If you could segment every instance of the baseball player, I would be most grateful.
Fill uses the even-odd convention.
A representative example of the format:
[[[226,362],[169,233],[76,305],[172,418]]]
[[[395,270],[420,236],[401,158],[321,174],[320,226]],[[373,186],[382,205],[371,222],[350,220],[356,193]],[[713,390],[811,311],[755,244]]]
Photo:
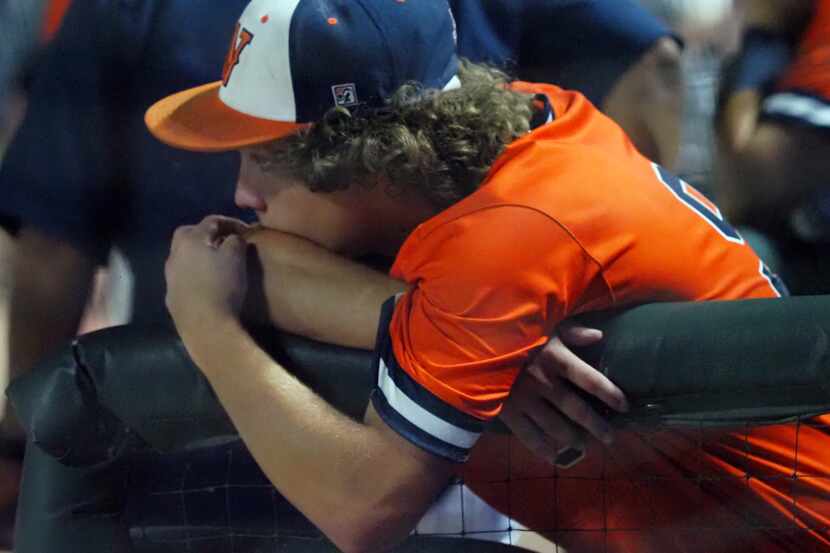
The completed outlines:
[[[0,373],[17,376],[76,333],[96,265],[106,263],[109,248],[118,248],[124,255],[133,274],[131,321],[139,324],[166,322],[162,269],[170,236],[176,227],[214,212],[245,219],[251,215],[236,208],[226,185],[234,180],[238,165],[234,155],[198,156],[173,150],[151,140],[140,119],[149,104],[162,95],[209,80],[220,71],[227,43],[212,38],[229,34],[245,2],[233,0],[217,3],[204,0],[146,0],[139,2],[72,2],[52,48],[44,55],[32,83],[26,116],[0,167],[0,353]],[[632,5],[620,11],[616,0],[532,2],[456,2],[457,24],[463,55],[502,64],[511,59],[539,70],[533,55],[540,53],[567,86],[581,88],[632,132],[640,149],[672,144],[670,140],[652,137],[651,120],[680,97],[673,92],[678,55],[668,30],[643,10]],[[7,418],[0,441],[10,444],[17,464],[22,448],[20,429]],[[56,33],[67,0],[54,0],[48,30]],[[515,22],[507,26],[498,6],[508,6]],[[528,48],[527,37],[548,37],[549,42]],[[593,56],[595,71],[584,71],[584,56]],[[165,184],[172,181],[194,184],[171,191]],[[10,2],[33,8],[43,1]],[[546,34],[535,34],[535,26],[545,24]],[[29,30],[30,41],[38,36],[38,29]],[[515,51],[503,47],[507,40]]]
[[[782,291],[774,277],[707,198],[637,152],[623,132],[576,93],[545,84],[506,83],[497,72],[456,59],[452,16],[441,3],[254,0],[241,16],[221,80],[162,99],[145,117],[152,134],[168,144],[196,151],[240,150],[242,158],[236,201],[257,211],[262,225],[275,231],[255,238],[267,277],[266,292],[271,317],[282,328],[333,343],[376,350],[378,378],[371,405],[361,423],[339,415],[260,350],[238,321],[246,286],[244,223],[217,216],[176,231],[166,269],[168,306],[189,353],[209,379],[256,459],[278,489],[345,551],[380,549],[404,538],[478,440],[487,422],[497,416],[520,370],[564,318],[580,313],[650,301],[777,297]],[[365,253],[396,255],[388,277],[345,258]],[[566,414],[583,409],[576,395],[562,388],[558,404]],[[700,486],[689,485],[672,496],[708,497]],[[728,456],[720,456],[708,464],[729,474]],[[592,391],[596,378],[572,382]]]
[[[9,327],[9,356],[0,354],[0,372],[17,375],[76,333],[96,264],[105,264],[110,247],[122,251],[134,275],[131,322],[152,323],[166,320],[162,271],[167,241],[176,227],[214,212],[245,219],[251,214],[238,210],[222,185],[234,181],[238,166],[232,154],[198,158],[152,141],[144,130],[140,116],[157,97],[205,81],[220,70],[226,46],[207,38],[230,32],[245,2],[231,0],[215,5],[205,0],[149,0],[141,2],[72,2],[53,47],[44,58],[31,90],[27,115],[0,168],[0,256],[11,261],[0,266],[0,328]],[[640,8],[613,0],[464,2],[451,5],[456,10],[459,47],[464,56],[499,64],[515,61],[517,71],[544,66],[547,78],[585,91],[593,101],[621,120],[644,152],[654,144],[672,144],[639,116],[651,118],[663,111],[661,99],[672,103],[679,97],[673,90],[678,61],[674,46],[668,29]],[[161,184],[171,181],[215,183],[211,186],[179,188],[174,199]],[[157,209],[168,199],[175,207]],[[546,37],[537,45],[526,38]],[[587,55],[594,70],[585,71]],[[66,0],[56,0],[51,6],[64,6]],[[535,33],[538,25],[544,25],[546,33]],[[670,156],[656,159],[670,165]],[[48,154],[49,164],[38,161]]]
[[[827,130],[830,126],[830,48],[830,2],[823,0],[754,0],[749,3],[742,48],[725,77],[718,127],[720,168],[718,190],[724,210],[737,222],[761,229],[774,239],[784,261],[782,269],[795,294],[826,293],[830,288],[830,268],[827,264],[827,242],[830,234],[830,201],[825,184],[828,167],[822,151],[829,146]]]

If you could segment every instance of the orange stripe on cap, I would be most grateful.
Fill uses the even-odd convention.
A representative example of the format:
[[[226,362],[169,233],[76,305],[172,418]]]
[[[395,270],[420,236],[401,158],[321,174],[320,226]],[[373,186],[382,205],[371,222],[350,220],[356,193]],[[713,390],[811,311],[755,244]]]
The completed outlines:
[[[237,150],[246,147],[266,143],[295,133],[310,125],[291,122],[276,121],[250,116],[230,108],[220,100],[218,93],[222,81],[217,81],[171,95],[159,101],[149,108],[145,115],[145,122],[150,132],[159,140],[171,146],[191,151],[206,152],[217,152]]]

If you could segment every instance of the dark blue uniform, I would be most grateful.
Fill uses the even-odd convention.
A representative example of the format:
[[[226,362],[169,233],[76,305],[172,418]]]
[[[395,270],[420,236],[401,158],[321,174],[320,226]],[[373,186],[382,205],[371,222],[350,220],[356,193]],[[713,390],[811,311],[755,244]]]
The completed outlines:
[[[457,21],[458,31],[458,47],[461,55],[475,61],[484,61],[504,68],[521,80],[552,83],[564,88],[577,89],[599,106],[620,76],[648,50],[657,39],[671,34],[666,25],[632,0],[449,0]]]
[[[0,222],[10,228],[23,224],[62,238],[102,263],[113,245],[123,250],[135,275],[134,321],[140,323],[165,319],[163,266],[174,228],[195,222],[214,212],[250,220],[251,216],[232,204],[239,156],[194,154],[170,148],[153,139],[144,127],[143,114],[152,103],[170,93],[219,79],[230,35],[248,0],[78,0],[73,3],[62,29],[41,67],[31,94],[29,112],[0,169]],[[518,71],[519,77],[552,82],[584,91],[594,102],[600,102],[620,75],[667,29],[630,0],[451,0],[457,17],[460,54],[477,61],[484,60]]]
[[[7,227],[16,221],[64,239],[102,263],[113,245],[123,250],[135,274],[135,322],[155,321],[165,317],[163,268],[173,231],[180,225],[196,223],[208,213],[219,213],[250,218],[233,205],[233,185],[238,167],[238,155],[196,155],[163,146],[148,133],[143,122],[144,111],[156,100],[175,91],[219,78],[228,42],[216,38],[228,36],[248,0],[196,0],[115,2],[102,0],[75,1],[33,84],[28,114],[0,169],[0,209],[6,216]]]

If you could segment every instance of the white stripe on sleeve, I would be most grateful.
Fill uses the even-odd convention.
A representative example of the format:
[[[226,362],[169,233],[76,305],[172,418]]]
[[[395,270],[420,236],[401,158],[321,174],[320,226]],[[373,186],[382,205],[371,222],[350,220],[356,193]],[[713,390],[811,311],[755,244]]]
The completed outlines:
[[[389,374],[389,368],[381,358],[378,374],[378,386],[389,404],[398,414],[423,431],[444,442],[463,449],[470,449],[479,438],[480,434],[465,430],[454,425],[428,411],[408,397],[396,384]]]

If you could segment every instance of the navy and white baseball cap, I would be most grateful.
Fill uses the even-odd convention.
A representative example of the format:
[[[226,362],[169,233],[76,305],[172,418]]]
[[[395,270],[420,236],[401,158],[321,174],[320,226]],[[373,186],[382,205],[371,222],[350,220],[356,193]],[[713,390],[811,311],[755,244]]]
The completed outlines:
[[[146,112],[145,121],[152,134],[169,145],[193,151],[226,151],[268,142],[290,134],[318,120],[332,107],[381,106],[397,88],[408,82],[416,82],[427,88],[443,90],[458,87],[455,23],[446,0],[253,0],[245,9],[236,27],[220,81],[180,92],[159,101]]]

